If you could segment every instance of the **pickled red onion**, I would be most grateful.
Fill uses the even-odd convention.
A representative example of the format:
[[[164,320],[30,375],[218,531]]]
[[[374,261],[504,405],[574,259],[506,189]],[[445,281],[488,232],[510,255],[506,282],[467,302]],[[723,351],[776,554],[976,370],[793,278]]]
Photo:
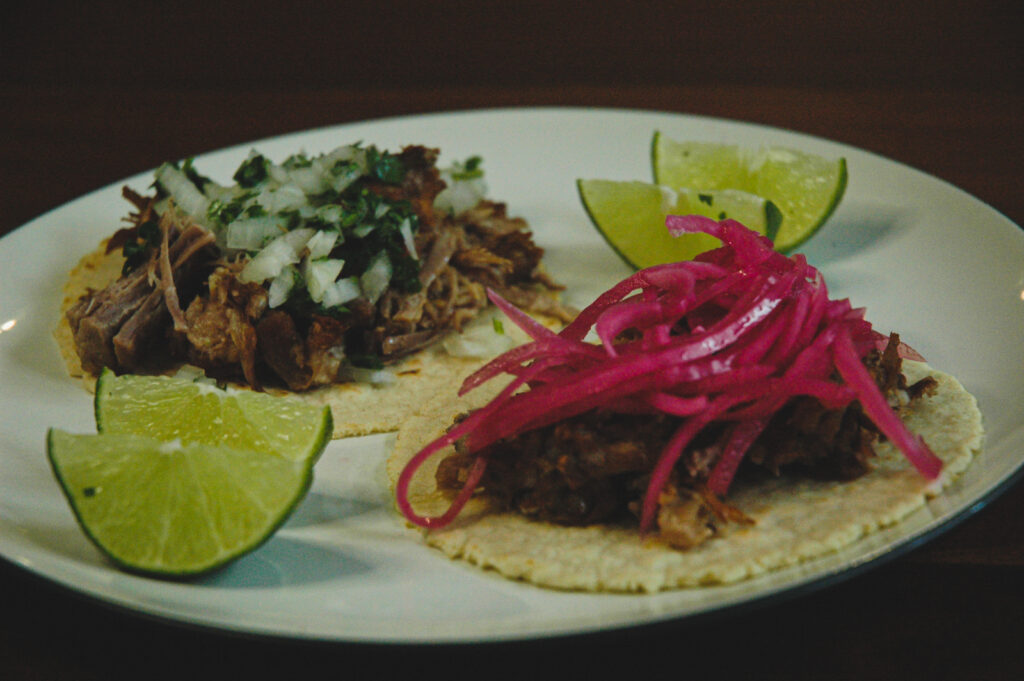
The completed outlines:
[[[775,251],[768,240],[733,220],[718,221],[699,216],[669,216],[665,224],[672,235],[701,231],[719,239],[723,245],[690,261],[642,269],[602,294],[559,333],[548,330],[490,290],[489,298],[533,340],[492,360],[465,380],[460,395],[504,373],[515,378],[499,395],[417,453],[401,473],[395,490],[399,508],[410,522],[428,528],[442,527],[452,521],[475,491],[486,469],[486,456],[477,456],[465,485],[446,512],[439,517],[419,517],[407,497],[411,478],[428,458],[464,437],[469,453],[479,452],[492,443],[596,408],[625,413],[667,413],[679,419],[678,428],[655,464],[642,506],[640,530],[647,531],[655,521],[660,493],[684,449],[701,430],[718,421],[728,428],[725,446],[708,479],[708,490],[724,496],[747,451],[776,411],[796,396],[811,396],[833,410],[858,400],[864,412],[925,478],[936,478],[943,465],[922,440],[908,431],[862,364],[864,357],[884,339],[846,299],[831,300],[821,274],[800,255],[787,257]],[[598,345],[583,340],[592,328],[598,336]]]

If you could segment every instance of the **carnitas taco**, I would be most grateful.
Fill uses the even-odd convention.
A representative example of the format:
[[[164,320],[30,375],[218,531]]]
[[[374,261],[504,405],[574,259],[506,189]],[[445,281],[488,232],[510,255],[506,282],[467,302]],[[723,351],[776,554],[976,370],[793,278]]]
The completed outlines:
[[[79,262],[68,278],[56,336],[71,375],[93,378],[106,366],[118,372],[168,372],[187,364],[221,380],[270,391],[287,391],[333,407],[336,437],[394,430],[408,411],[516,342],[490,316],[485,288],[496,289],[555,327],[573,317],[557,300],[559,287],[544,273],[541,250],[523,219],[508,215],[505,204],[486,199],[479,157],[439,169],[437,149],[409,145],[396,154],[355,143],[313,157],[300,152],[277,164],[254,150],[233,176],[234,184],[223,185],[199,174],[191,161],[161,166],[155,173],[154,192],[146,197],[127,187],[122,192],[133,208],[125,226]]]
[[[953,377],[931,368],[894,334],[881,335],[848,300],[831,300],[821,274],[800,255],[787,257],[773,251],[769,241],[734,222],[686,216],[668,218],[670,232],[706,231],[724,244],[692,261],[643,269],[607,291],[559,333],[544,329],[493,293],[495,299],[533,338],[470,375],[453,402],[420,413],[400,430],[388,467],[399,511],[433,545],[451,556],[547,587],[596,591],[650,591],[735,581],[832,552],[911,513],[967,467],[983,442],[982,420],[974,399]]]

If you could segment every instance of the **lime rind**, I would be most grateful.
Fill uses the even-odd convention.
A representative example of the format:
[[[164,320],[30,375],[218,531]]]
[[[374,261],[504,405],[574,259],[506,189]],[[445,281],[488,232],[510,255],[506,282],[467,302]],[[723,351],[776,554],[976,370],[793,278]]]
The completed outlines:
[[[577,192],[586,213],[591,223],[614,253],[629,266],[634,269],[640,269],[641,266],[634,262],[629,255],[622,250],[618,246],[601,227],[599,222],[585,199],[581,181],[577,181]]]
[[[845,193],[848,182],[848,174],[846,158],[839,158],[838,163],[838,175],[836,185],[831,200],[822,212],[819,220],[806,230],[800,238],[794,239],[784,247],[778,249],[785,253],[791,252],[805,243],[820,230],[837,209]]]
[[[778,234],[784,221],[784,215],[774,202],[769,199],[765,203],[766,217],[766,223],[765,236],[774,244]]]

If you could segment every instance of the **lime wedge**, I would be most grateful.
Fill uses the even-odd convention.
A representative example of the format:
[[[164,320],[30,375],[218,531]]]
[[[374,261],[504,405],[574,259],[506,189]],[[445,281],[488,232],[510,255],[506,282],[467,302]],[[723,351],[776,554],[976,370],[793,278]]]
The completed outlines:
[[[710,189],[737,189],[770,199],[779,209],[783,217],[782,224],[774,240],[777,249],[784,252],[792,250],[812,236],[834,211],[844,194],[847,182],[846,162],[844,158],[830,159],[791,149],[769,146],[752,153],[735,145],[673,140],[655,131],[651,149],[654,182],[672,187],[702,187]]]
[[[238,449],[274,453],[293,460],[304,460],[320,454],[332,434],[332,420],[329,407],[319,407],[294,399],[234,388],[222,389],[204,379],[196,380],[169,376],[117,375],[106,368],[97,379],[94,404],[97,428],[100,433],[130,433],[149,436],[160,440],[226,446]]]
[[[720,245],[720,241],[706,234],[688,234],[672,238],[664,224],[668,214],[697,214],[718,219],[732,218],[754,230],[772,237],[779,228],[780,214],[772,202],[746,192],[735,190],[699,190],[684,188],[678,189],[637,181],[587,180],[581,179],[576,181],[580,198],[593,224],[616,252],[629,264],[635,268],[692,259],[695,255]]]
[[[48,434],[48,456],[53,470],[83,530],[102,552],[123,569],[148,575],[183,578],[211,571],[259,546],[285,521],[311,485],[314,456],[298,461],[272,453],[199,443],[167,442],[144,435],[128,433],[76,435],[52,428]]]
[[[179,377],[118,375],[105,370],[97,380],[95,406],[98,434],[78,435],[51,428],[46,441],[50,464],[80,526],[101,551],[123,569],[149,575],[175,578],[199,575],[222,566],[262,544],[283,524],[311,486],[314,465],[326,447],[333,429],[330,408],[312,406],[298,400],[241,390],[221,389],[208,382]]]

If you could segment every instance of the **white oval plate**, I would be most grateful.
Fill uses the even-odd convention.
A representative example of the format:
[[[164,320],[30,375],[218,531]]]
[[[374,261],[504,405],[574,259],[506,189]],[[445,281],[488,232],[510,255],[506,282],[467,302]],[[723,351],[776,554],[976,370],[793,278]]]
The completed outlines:
[[[801,251],[824,272],[835,297],[850,296],[880,331],[897,330],[937,367],[955,374],[979,399],[988,432],[987,450],[953,489],[895,527],[867,538],[837,554],[734,585],[637,596],[554,592],[510,581],[449,560],[422,545],[394,515],[382,468],[392,435],[333,441],[318,465],[314,487],[293,518],[263,547],[212,577],[191,583],[170,583],[124,574],[105,562],[80,531],[47,465],[44,436],[50,425],[79,432],[94,432],[91,397],[65,375],[52,334],[65,275],[80,256],[117,228],[128,207],[119,192],[124,183],[143,191],[152,175],[132,177],[71,202],[23,226],[0,241],[0,556],[41,576],[112,605],[171,620],[238,632],[324,640],[388,642],[464,642],[506,640],[581,633],[708,613],[827,583],[912,547],[972,511],[1014,479],[1024,460],[1024,233],[1001,214],[951,185],[895,162],[847,146],[778,129],[729,121],[655,112],[556,108],[491,110],[386,119],[293,134],[203,155],[196,160],[199,170],[224,182],[253,147],[278,160],[300,149],[315,153],[360,140],[391,149],[417,142],[442,149],[442,163],[483,155],[491,195],[530,222],[557,278],[568,286],[567,302],[580,306],[629,272],[591,227],[576,195],[576,178],[650,179],[649,142],[655,129],[675,138],[728,142],[753,147],[771,143],[847,159],[850,178],[846,196],[831,220]]]

